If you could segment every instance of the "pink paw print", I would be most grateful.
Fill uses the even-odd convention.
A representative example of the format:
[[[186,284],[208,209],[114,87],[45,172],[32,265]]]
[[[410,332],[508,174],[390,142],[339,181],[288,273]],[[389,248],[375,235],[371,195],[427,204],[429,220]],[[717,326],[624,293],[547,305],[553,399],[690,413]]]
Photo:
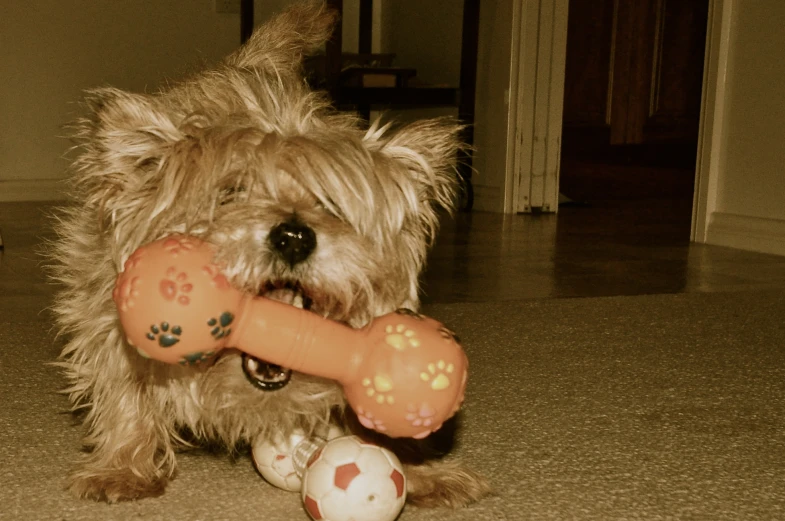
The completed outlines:
[[[166,278],[161,281],[159,287],[160,293],[165,300],[170,301],[177,299],[177,302],[183,305],[188,305],[190,302],[190,298],[187,294],[193,290],[193,285],[188,282],[187,274],[183,272],[177,273],[176,267],[170,267],[166,273]]]
[[[414,405],[408,405],[407,410],[408,412],[405,417],[414,427],[425,427],[428,429],[413,437],[416,439],[420,439],[425,437],[433,431],[429,428],[433,425],[433,418],[437,412],[426,403],[422,403],[419,409]]]
[[[127,311],[135,305],[135,298],[139,296],[138,283],[139,285],[139,277],[137,276],[131,278],[123,277],[118,278],[117,282],[113,291],[113,299],[117,304],[118,308],[123,312]]]
[[[212,279],[212,283],[215,288],[220,290],[224,290],[230,287],[228,280],[221,272],[220,268],[214,264],[210,264],[203,267],[202,269],[205,274]]]
[[[183,251],[187,252],[193,250],[196,246],[193,240],[187,237],[173,237],[165,240],[163,247],[166,252],[176,257]]]
[[[360,422],[366,428],[380,432],[386,431],[386,428],[381,420],[375,419],[373,415],[369,412],[365,412],[362,407],[358,407],[356,411]]]
[[[414,439],[423,439],[440,428],[442,424],[434,425],[433,418],[437,412],[426,403],[424,403],[418,408],[414,405],[408,405],[407,408],[408,413],[405,417],[413,426],[418,427],[424,426],[425,430],[413,436]]]

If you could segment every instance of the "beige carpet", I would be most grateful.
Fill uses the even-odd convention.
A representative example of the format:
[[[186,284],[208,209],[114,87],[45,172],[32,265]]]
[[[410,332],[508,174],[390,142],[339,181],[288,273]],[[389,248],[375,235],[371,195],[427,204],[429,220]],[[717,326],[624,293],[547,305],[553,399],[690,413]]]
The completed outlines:
[[[785,296],[781,293],[732,293],[534,301],[485,304],[435,305],[426,310],[460,332],[472,362],[469,394],[456,455],[491,477],[498,494],[464,511],[406,509],[399,520],[785,520]],[[180,457],[180,474],[162,498],[110,506],[72,499],[62,488],[63,477],[79,451],[80,429],[65,412],[66,401],[55,392],[62,382],[54,369],[43,364],[57,355],[46,314],[38,314],[45,292],[39,285],[28,293],[3,294],[0,334],[0,519],[49,520],[306,520],[297,495],[276,490],[262,481],[247,458],[234,462],[226,457],[197,453]]]

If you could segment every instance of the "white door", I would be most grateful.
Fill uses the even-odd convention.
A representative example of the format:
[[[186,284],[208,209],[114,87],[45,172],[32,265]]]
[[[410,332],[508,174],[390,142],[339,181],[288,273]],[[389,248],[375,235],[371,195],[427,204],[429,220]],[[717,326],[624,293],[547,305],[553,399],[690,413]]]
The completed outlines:
[[[557,212],[559,196],[559,177],[568,15],[568,0],[515,0],[513,11],[513,24],[508,132],[514,139],[510,140],[507,152],[507,170],[504,207],[506,213]]]

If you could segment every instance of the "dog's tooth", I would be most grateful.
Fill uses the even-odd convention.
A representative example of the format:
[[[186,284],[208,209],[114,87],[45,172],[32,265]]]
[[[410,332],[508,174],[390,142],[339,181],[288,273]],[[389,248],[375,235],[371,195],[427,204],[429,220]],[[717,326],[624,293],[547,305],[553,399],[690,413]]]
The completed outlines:
[[[288,280],[270,281],[265,284],[263,289],[260,293],[261,296],[283,303],[291,305],[301,309],[309,309],[312,304],[312,299],[303,292],[303,289],[299,282]]]
[[[304,302],[303,301],[303,297],[302,293],[297,292],[299,293],[294,294],[292,301],[292,305],[298,308],[303,309]]]

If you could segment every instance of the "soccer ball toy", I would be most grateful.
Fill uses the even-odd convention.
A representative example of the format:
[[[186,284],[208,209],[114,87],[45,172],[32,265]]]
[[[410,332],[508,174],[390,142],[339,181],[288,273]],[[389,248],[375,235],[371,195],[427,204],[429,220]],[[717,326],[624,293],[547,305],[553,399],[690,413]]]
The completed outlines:
[[[355,436],[346,436],[332,440],[314,451],[308,459],[303,478],[302,495],[305,509],[314,521],[392,521],[398,516],[404,505],[406,497],[406,480],[401,463],[393,453],[386,449],[363,441]]]
[[[297,446],[306,439],[304,431],[297,429],[286,439],[282,436],[275,437],[273,441],[259,440],[252,446],[252,455],[255,467],[267,482],[281,489],[293,492],[300,492],[302,484],[301,477],[298,473],[293,460],[293,454]],[[326,438],[328,441],[342,436],[343,432],[336,426],[331,426]]]

